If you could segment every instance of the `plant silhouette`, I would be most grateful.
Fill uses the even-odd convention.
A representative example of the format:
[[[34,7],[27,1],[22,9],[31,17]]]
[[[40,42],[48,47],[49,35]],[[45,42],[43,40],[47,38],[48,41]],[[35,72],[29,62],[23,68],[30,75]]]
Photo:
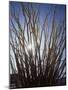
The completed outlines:
[[[33,87],[44,86],[48,86],[65,85],[66,83],[66,18],[65,13],[62,20],[60,21],[62,22],[57,21],[56,12],[57,14],[57,5],[54,6],[54,10],[53,8],[49,8],[47,14],[46,12],[45,18],[43,21],[42,27],[41,28],[40,17],[40,10],[39,8],[35,8],[32,3],[26,3],[19,2],[19,5],[17,9],[14,7],[13,6],[13,2],[10,2],[9,15],[9,50],[10,48],[9,55],[9,61],[10,71],[12,71],[12,73],[10,73],[10,88],[18,88]],[[51,17],[51,19],[49,22],[49,17]],[[49,29],[49,24],[51,25]],[[23,23],[21,22],[22,20],[23,22]],[[19,18],[21,17],[22,19]],[[21,16],[20,14],[21,12]],[[49,30],[50,28],[50,32]],[[41,49],[42,47],[42,51]]]

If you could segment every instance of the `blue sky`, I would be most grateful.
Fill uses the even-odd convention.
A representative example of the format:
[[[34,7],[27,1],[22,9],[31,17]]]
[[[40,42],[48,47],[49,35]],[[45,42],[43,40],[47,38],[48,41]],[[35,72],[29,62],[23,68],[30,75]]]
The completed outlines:
[[[65,14],[66,7],[67,6],[63,5],[58,4],[60,5],[56,4],[45,4],[41,3],[43,4],[37,3],[32,3],[33,7],[38,10],[38,8],[40,12],[39,16],[40,14],[40,29],[38,30],[41,30],[43,24],[46,16],[50,9],[50,15],[48,17],[49,31],[50,33],[51,31],[51,24],[53,16],[53,12],[56,6],[56,10],[55,19],[57,23],[61,23],[63,21]],[[9,11],[9,16],[10,15],[10,13],[13,13],[14,11],[14,7],[15,9],[16,17],[19,12],[19,19],[22,27],[24,23],[24,17],[22,13],[20,3],[21,3],[23,2],[15,2],[11,1],[9,4],[10,6]],[[27,7],[29,6],[30,8],[31,11],[30,3],[26,2],[28,3],[24,2],[22,3]],[[44,41],[44,37],[43,35],[42,46],[41,44],[41,49],[43,49]],[[15,22],[13,18],[13,21],[17,29],[17,24]],[[12,26],[10,22],[9,23],[9,27],[12,28]],[[9,17],[9,21],[10,20],[10,16]],[[17,12],[18,12],[18,13],[17,14]],[[12,53],[12,55],[13,55],[13,54]],[[64,53],[64,55],[65,55],[65,54]]]
[[[64,18],[66,7],[67,6],[63,5],[58,4],[60,5],[56,4],[49,4],[41,3],[43,4],[37,3],[33,3],[32,2],[33,7],[40,11],[40,26],[42,26],[44,22],[46,16],[49,11],[50,11],[50,15],[48,17],[48,24],[51,24],[51,21],[53,16],[53,12],[56,6],[56,10],[55,19],[57,22],[58,23],[62,22],[62,21]],[[14,7],[15,9],[16,17],[17,15],[17,11],[19,14],[20,23],[23,24],[24,20],[24,17],[21,10],[21,5],[19,4],[23,3],[27,8],[29,5],[31,11],[31,9],[30,4],[32,3],[25,2],[14,2],[12,1],[8,4],[10,5],[9,12],[10,13],[14,12]],[[10,17],[9,18],[10,20]],[[14,21],[14,23],[15,23],[15,22]],[[10,26],[11,26],[11,25],[10,24]],[[16,27],[17,27],[17,26],[16,25]],[[50,27],[50,26],[49,25],[49,27]]]
[[[40,10],[40,15],[43,20],[47,12],[51,9],[53,11],[55,9],[55,5],[56,7],[58,15],[57,13],[56,16],[57,14],[56,19],[60,19],[58,18],[62,19],[65,13],[65,10],[66,6],[62,4],[51,4],[41,3],[43,4],[39,3],[32,3],[33,7]],[[15,11],[17,11],[21,9],[20,4],[21,3],[22,3],[26,6],[28,7],[31,3],[25,2],[17,2],[11,1],[9,5],[10,5],[10,9],[13,11],[14,10],[13,7],[15,7]],[[10,12],[11,12],[11,11],[10,10]]]

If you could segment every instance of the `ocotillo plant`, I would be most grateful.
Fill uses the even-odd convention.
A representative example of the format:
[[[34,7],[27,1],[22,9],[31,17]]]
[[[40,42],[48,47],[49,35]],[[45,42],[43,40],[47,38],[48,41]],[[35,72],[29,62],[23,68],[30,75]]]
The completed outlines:
[[[9,46],[10,52],[9,52],[10,76],[10,88],[30,87],[43,86],[48,86],[61,85],[65,85],[66,83],[66,46],[66,10],[65,5],[49,5],[49,7],[46,7],[47,9],[44,16],[44,20],[43,21],[43,16],[40,14],[42,13],[40,8],[41,6],[41,4],[26,3],[18,2],[20,3],[10,2],[9,15]],[[60,15],[57,8],[59,7],[63,8],[64,6],[64,15]],[[62,19],[60,20],[58,19],[58,15],[62,16]],[[11,82],[14,80],[14,83]],[[59,12],[61,9],[59,8]],[[44,4],[45,6],[47,5],[45,4]],[[14,84],[14,86],[11,85]],[[12,77],[14,78],[11,78]]]

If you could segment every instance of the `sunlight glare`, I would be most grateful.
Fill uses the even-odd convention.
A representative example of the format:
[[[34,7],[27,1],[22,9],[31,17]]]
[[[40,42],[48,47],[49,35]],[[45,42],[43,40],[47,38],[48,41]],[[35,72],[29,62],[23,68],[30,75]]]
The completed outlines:
[[[32,47],[31,43],[30,45],[29,43],[27,47],[30,52],[32,48]]]

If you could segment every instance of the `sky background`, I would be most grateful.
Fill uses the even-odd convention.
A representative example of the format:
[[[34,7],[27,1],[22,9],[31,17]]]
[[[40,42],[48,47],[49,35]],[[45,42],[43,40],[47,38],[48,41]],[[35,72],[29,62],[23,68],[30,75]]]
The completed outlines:
[[[65,15],[66,6],[65,5],[61,5],[60,4],[58,5],[58,4],[44,4],[44,3],[40,4],[40,3],[32,3],[33,7],[36,8],[38,10],[39,9],[40,12],[40,30],[42,30],[41,28],[42,28],[43,23],[48,12],[49,12],[50,9],[50,15],[48,16],[49,32],[51,32],[51,22],[53,17],[53,12],[56,6],[56,15],[55,16],[56,19],[55,19],[57,23],[61,23],[63,20]],[[20,6],[20,3],[22,3],[22,2],[9,2],[9,27],[12,28],[11,22],[10,21],[11,16],[10,13],[14,13],[14,8],[15,8],[15,13],[16,13],[16,16],[19,13],[19,19],[22,26],[23,26],[24,23],[24,17],[21,10],[21,6]],[[23,2],[24,5],[27,7],[30,6],[30,3],[27,2],[27,3]],[[43,49],[43,44],[44,42],[43,41],[44,41],[44,36],[43,36],[42,45],[41,45],[41,50]],[[17,24],[15,23],[14,18],[13,21],[17,29],[18,29]],[[31,7],[30,7],[30,10],[31,10]],[[17,12],[19,12],[17,13]],[[26,33],[26,32],[25,33]],[[26,34],[25,34],[26,35]],[[27,36],[26,36],[27,37]],[[41,52],[42,53],[42,52]],[[65,54],[64,55],[65,55]],[[11,71],[11,70],[10,71]]]

